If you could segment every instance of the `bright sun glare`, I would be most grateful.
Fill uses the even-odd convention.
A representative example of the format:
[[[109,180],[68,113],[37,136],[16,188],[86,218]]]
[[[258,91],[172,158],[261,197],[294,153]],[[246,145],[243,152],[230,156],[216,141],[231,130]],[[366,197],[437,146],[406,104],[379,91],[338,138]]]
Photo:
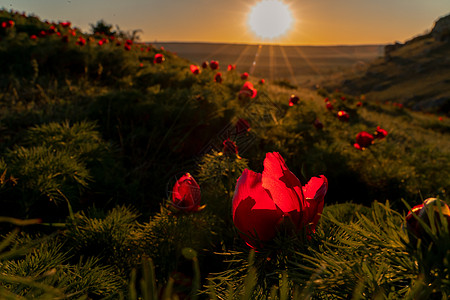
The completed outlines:
[[[262,0],[252,7],[248,17],[248,24],[253,32],[258,36],[264,39],[274,39],[286,33],[292,25],[293,19],[289,6],[281,1],[277,0]]]

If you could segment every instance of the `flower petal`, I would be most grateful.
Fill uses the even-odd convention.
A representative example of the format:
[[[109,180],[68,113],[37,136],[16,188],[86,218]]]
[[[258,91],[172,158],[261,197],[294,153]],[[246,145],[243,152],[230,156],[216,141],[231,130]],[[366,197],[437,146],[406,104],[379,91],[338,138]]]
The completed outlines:
[[[304,213],[304,217],[303,222],[304,225],[311,224],[311,229],[314,230],[320,218],[320,214],[322,213],[324,204],[324,197],[327,192],[328,186],[328,182],[325,176],[321,175],[319,177],[315,177],[311,178],[309,182],[304,186],[302,188],[305,199],[305,206],[303,209]]]
[[[278,224],[282,218],[283,212],[277,207],[261,184],[261,179],[262,175],[247,169],[246,168],[238,180],[232,203],[233,222],[240,232],[241,237],[251,246],[255,248],[259,247],[257,240],[267,241],[271,239],[275,236]]]
[[[275,203],[283,212],[287,213],[293,211],[300,212],[303,199],[301,184],[297,177],[290,171],[286,165],[284,160],[279,153],[275,152],[273,153],[267,153],[264,162],[264,170],[262,174],[262,187],[267,190]]]

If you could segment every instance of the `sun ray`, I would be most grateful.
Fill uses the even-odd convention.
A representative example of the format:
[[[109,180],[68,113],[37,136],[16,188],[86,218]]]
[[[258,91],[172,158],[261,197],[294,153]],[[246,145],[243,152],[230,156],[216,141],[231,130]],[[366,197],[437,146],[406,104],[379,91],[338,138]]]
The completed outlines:
[[[284,47],[279,45],[279,48],[284,60],[290,74],[294,85],[297,85],[297,81],[291,64],[286,54]]]

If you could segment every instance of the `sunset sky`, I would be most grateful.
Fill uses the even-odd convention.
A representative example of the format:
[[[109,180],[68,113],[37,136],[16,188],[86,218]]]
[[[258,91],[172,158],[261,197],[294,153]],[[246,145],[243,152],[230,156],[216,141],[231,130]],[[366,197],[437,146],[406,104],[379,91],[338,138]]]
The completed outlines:
[[[271,40],[262,40],[251,31],[247,23],[248,16],[252,6],[261,0],[239,1],[233,0],[79,0],[0,0],[0,7],[36,15],[44,20],[55,21],[70,21],[85,32],[90,31],[90,25],[102,19],[109,24],[118,25],[123,31],[141,29],[141,41],[150,42],[179,41],[239,43],[248,43],[271,42],[282,44],[301,45],[373,44],[382,44],[405,41],[430,29],[435,21],[440,17],[450,13],[450,0],[287,0],[283,1],[290,9],[294,20],[288,33],[277,39]]]

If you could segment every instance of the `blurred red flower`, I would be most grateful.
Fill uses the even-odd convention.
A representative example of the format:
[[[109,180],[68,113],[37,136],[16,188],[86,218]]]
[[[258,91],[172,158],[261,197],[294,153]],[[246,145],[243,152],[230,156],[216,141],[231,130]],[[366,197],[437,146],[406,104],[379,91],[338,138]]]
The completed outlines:
[[[212,59],[209,65],[212,70],[215,70],[219,68],[219,62],[214,60],[213,60]]]
[[[81,36],[77,39],[79,40],[75,43],[78,45],[83,46],[86,44],[86,40],[82,37]]]
[[[259,82],[259,84],[263,85],[264,83],[265,85],[265,79],[260,79]]]
[[[198,75],[200,72],[200,70],[198,66],[192,64],[191,66],[190,64],[190,70],[194,75]]]
[[[315,122],[314,120],[313,125],[316,127],[314,128],[321,130],[319,129],[323,129],[323,124],[318,120],[320,119],[315,119]]]
[[[31,35],[30,38],[32,40],[36,40],[37,38],[37,36],[35,35]]]
[[[357,107],[361,107],[362,106],[362,102],[360,100],[356,105]]]
[[[155,54],[153,63],[158,64],[162,63],[165,59],[163,54],[159,53]]]
[[[291,95],[289,99],[289,106],[292,106],[298,103],[299,99],[300,100],[298,96],[294,95]]]
[[[246,80],[248,79],[249,75],[247,72],[245,72],[240,75],[241,79]]]
[[[384,129],[380,128],[380,126],[377,126],[377,128],[374,134],[374,137],[378,139],[382,139],[386,137],[388,134],[388,132]]]
[[[326,103],[326,108],[331,111],[331,109],[332,111],[334,107],[333,106],[333,105],[329,102]]]
[[[261,174],[245,169],[237,182],[232,204],[233,221],[247,245],[253,248],[261,248],[264,241],[269,241],[275,237],[281,224],[290,226],[296,232],[305,227],[308,233],[314,232],[323,209],[324,199],[328,186],[326,176],[314,177],[303,187],[298,179],[288,168],[284,160],[279,153],[267,153],[264,162],[264,170]]]
[[[237,122],[235,126],[236,131],[236,135],[237,135],[249,132],[251,128],[249,123],[247,120],[240,118]]]
[[[60,25],[65,28],[70,27],[71,26],[71,22],[61,22]]]
[[[223,79],[222,80],[222,75],[219,71],[218,73],[216,73],[214,77],[214,81],[218,83],[221,83]]]
[[[338,119],[341,121],[347,121],[349,120],[349,116],[348,113],[342,110],[338,112],[337,115]]]
[[[422,220],[429,226],[431,225],[427,211],[432,209],[435,215],[434,217],[436,226],[439,226],[440,222],[440,215],[438,209],[438,201],[440,202],[441,210],[443,217],[447,219],[448,228],[450,231],[450,209],[448,205],[443,201],[436,198],[428,198],[421,204],[414,206],[408,213],[405,219],[408,231],[413,234],[412,239],[418,238],[422,238],[427,234],[425,230],[417,219],[412,215],[415,215]]]
[[[223,141],[223,149],[222,151],[224,155],[237,155],[238,153],[238,147],[235,142],[231,140],[229,138]]]
[[[235,70],[236,69],[236,65],[229,64],[227,70],[230,71]]]
[[[356,137],[356,144],[354,144],[354,147],[359,150],[363,150],[368,147],[373,143],[374,139],[374,138],[372,135],[365,131],[362,131],[358,133]]]
[[[194,212],[199,210],[200,206],[201,195],[201,191],[199,186],[193,177],[189,173],[185,173],[180,179],[178,179],[173,188],[172,193],[172,202],[173,206],[183,211],[188,212]]]
[[[125,44],[124,47],[125,50],[127,51],[131,51],[131,45],[129,44]]]
[[[245,82],[239,93],[239,99],[254,98],[255,98],[257,94],[257,90],[256,90],[251,82],[247,81],[248,82]]]
[[[209,65],[207,61],[204,61],[201,66],[202,66],[203,70],[204,69],[208,68]]]
[[[324,102],[328,102],[329,100],[329,98],[327,96],[324,100]]]

